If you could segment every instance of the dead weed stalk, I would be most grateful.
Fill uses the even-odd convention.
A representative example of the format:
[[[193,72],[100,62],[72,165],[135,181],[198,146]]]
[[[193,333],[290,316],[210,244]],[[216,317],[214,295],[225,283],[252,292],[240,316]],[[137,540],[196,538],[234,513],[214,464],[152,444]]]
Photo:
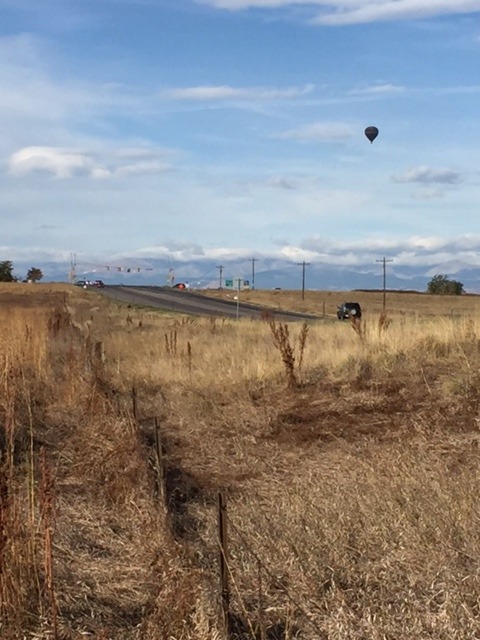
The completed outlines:
[[[362,342],[365,338],[365,325],[362,325],[362,322],[360,318],[351,315],[350,320],[350,324],[352,328],[358,336]]]
[[[309,326],[305,321],[302,325],[299,337],[299,351],[298,368],[299,372],[302,368],[304,355],[306,344],[309,328]]]
[[[379,336],[386,332],[389,327],[391,323],[391,319],[389,316],[387,311],[383,310],[382,311],[378,320],[378,332]]]
[[[47,602],[50,615],[50,621],[52,628],[52,636],[53,640],[57,640],[58,636],[58,624],[57,620],[58,612],[58,608],[55,587],[53,563],[53,539],[55,527],[55,487],[54,476],[51,463],[46,458],[45,450],[42,447],[41,454],[41,471],[40,502],[44,539],[44,570],[45,592]]]
[[[308,324],[303,323],[299,338],[299,344],[298,365],[295,369],[295,362],[296,360],[294,350],[290,338],[289,328],[287,324],[276,323],[275,319],[269,320],[269,326],[272,334],[275,347],[279,350],[282,360],[287,378],[287,383],[288,387],[295,387],[299,385],[298,374],[302,367],[304,354],[308,332]]]
[[[165,333],[165,344],[166,352],[168,356],[176,355],[177,351],[177,329],[172,329],[169,333]]]

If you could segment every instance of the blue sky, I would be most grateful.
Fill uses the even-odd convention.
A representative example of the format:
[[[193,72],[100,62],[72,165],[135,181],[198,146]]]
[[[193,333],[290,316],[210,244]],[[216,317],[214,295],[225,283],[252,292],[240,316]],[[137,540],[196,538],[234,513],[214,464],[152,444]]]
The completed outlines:
[[[480,0],[121,0],[0,0],[0,214],[2,221],[1,259],[41,262],[67,260],[72,252],[84,263],[117,264],[129,259],[145,265],[152,258],[167,256],[178,262],[201,258],[219,260],[256,256],[356,265],[387,255],[400,264],[418,265],[457,260],[480,266]],[[371,145],[362,133],[369,124],[380,128],[378,139]]]

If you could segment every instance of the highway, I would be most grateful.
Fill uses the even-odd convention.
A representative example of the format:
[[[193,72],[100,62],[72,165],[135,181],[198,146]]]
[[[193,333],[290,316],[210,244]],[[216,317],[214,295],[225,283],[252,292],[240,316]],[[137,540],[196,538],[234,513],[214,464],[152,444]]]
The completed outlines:
[[[261,307],[245,303],[233,301],[211,298],[205,295],[188,290],[179,290],[166,287],[144,286],[118,286],[108,285],[98,291],[110,298],[128,304],[145,306],[192,315],[215,316],[219,317],[260,319],[266,311],[276,320],[283,322],[292,322],[310,320],[320,320],[319,316]]]

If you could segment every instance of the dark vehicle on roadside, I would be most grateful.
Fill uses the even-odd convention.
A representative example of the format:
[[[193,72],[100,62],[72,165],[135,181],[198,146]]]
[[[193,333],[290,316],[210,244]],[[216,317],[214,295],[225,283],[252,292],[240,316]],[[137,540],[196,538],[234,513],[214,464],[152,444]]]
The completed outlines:
[[[93,286],[100,288],[103,288],[105,286],[102,280],[96,280],[93,282]]]
[[[337,318],[340,320],[344,320],[352,318],[361,318],[362,313],[361,308],[359,303],[355,302],[345,302],[338,306],[337,313]]]

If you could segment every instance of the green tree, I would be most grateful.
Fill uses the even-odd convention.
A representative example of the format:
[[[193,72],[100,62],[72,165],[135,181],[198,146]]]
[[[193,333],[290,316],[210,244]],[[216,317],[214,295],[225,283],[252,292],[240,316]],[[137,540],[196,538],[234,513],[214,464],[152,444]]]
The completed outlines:
[[[13,274],[13,263],[10,261],[0,261],[0,282],[13,282],[17,280]]]
[[[26,277],[27,281],[35,282],[39,281],[43,278],[43,274],[41,270],[41,269],[33,267],[28,270]]]
[[[431,294],[450,295],[460,295],[464,292],[463,283],[458,281],[449,279],[446,275],[435,275],[430,281],[427,286],[427,293]]]

